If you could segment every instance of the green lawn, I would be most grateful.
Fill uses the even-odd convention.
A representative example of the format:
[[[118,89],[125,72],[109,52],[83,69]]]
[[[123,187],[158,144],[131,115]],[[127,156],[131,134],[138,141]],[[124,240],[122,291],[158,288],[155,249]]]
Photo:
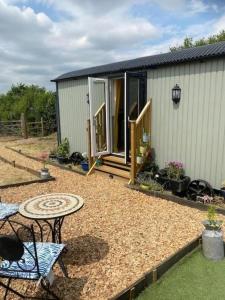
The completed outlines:
[[[143,292],[136,300],[189,300],[225,300],[225,260],[217,262],[211,261],[204,258],[200,250],[198,250],[186,257],[172,268],[157,282]]]

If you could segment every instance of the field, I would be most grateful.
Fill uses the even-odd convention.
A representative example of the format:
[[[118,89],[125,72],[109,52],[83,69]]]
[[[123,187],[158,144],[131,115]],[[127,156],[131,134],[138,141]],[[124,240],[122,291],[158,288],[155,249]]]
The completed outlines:
[[[55,133],[46,137],[40,137],[25,139],[18,139],[11,137],[12,138],[0,137],[0,145],[5,145],[11,147],[16,150],[20,150],[25,154],[36,157],[38,157],[42,151],[50,153],[49,152],[57,147],[57,138]]]
[[[1,161],[0,162],[0,186],[23,182],[25,181],[29,181],[37,179],[37,177],[26,171],[15,168],[12,166],[8,164]]]

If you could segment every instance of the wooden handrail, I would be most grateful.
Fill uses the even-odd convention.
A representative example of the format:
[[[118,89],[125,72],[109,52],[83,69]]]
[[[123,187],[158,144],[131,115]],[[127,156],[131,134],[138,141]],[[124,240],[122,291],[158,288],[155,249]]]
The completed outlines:
[[[94,117],[98,117],[97,116],[101,111],[105,105],[105,103],[102,103],[102,104],[97,111],[94,116]]]
[[[146,104],[142,110],[136,121],[136,125],[138,125],[140,123],[148,109],[149,109],[151,104],[151,100],[152,99],[148,100]]]
[[[150,98],[142,110],[136,121],[130,121],[131,135],[131,163],[130,182],[128,182],[134,185],[137,172],[141,169],[142,165],[137,165],[137,161],[136,159],[137,155],[137,151],[139,148],[143,140],[143,133],[145,133],[149,136],[148,147],[149,148],[150,148],[151,128],[151,104],[152,102]],[[147,157],[143,156],[143,163],[146,158]]]

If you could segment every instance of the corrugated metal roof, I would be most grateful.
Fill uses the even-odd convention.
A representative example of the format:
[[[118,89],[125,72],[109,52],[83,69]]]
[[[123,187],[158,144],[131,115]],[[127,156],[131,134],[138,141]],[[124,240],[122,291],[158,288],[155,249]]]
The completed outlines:
[[[169,64],[174,64],[196,60],[206,59],[225,55],[225,42],[221,42],[210,45],[203,46],[190,48],[173,52],[143,57],[130,60],[113,63],[83,69],[70,72],[64,74],[51,81],[58,81],[66,79],[73,78],[89,76],[94,76],[102,74],[106,74],[122,72],[139,68],[139,69],[152,68],[158,66]]]

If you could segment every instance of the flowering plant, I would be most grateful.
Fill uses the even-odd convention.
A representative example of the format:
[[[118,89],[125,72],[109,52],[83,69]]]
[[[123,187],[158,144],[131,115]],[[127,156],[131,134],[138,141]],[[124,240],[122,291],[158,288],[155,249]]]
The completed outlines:
[[[179,180],[183,175],[184,177],[184,166],[182,162],[176,161],[170,161],[167,165],[167,175],[170,179],[174,179]]]
[[[46,162],[48,159],[49,158],[49,154],[46,152],[42,152],[39,157],[42,161],[43,163],[43,169],[47,168],[46,167]]]

